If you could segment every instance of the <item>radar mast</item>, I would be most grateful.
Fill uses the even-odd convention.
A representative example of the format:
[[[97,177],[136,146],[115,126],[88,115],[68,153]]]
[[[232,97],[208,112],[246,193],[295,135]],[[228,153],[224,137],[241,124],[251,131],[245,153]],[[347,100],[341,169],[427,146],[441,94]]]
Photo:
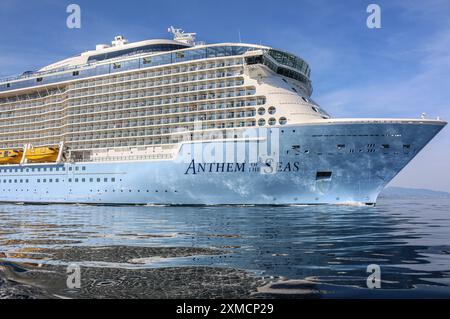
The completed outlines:
[[[182,29],[173,27],[174,26],[170,26],[168,29],[168,32],[172,33],[174,36],[174,40],[180,42],[185,43],[191,45],[195,45],[196,33],[185,33]]]

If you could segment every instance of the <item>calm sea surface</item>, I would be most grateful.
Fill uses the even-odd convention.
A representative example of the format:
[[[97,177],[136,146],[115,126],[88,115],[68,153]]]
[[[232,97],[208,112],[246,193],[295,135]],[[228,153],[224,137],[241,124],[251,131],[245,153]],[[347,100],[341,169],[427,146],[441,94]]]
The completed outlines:
[[[44,263],[60,265],[66,262],[53,258],[43,259],[21,255],[16,252],[47,250],[84,246],[88,247],[113,246],[178,247],[212,248],[219,250],[218,254],[160,258],[142,258],[137,262],[82,260],[76,260],[82,267],[147,268],[206,266],[244,270],[256,278],[264,278],[288,283],[306,279],[324,287],[333,287],[334,296],[357,296],[438,297],[450,297],[450,199],[381,198],[377,207],[316,206],[263,207],[259,206],[184,207],[142,206],[109,207],[62,205],[36,206],[0,205],[0,253],[3,261],[15,263]],[[367,267],[370,263],[380,265],[381,289],[377,291],[366,289]],[[379,295],[381,290],[388,295]]]

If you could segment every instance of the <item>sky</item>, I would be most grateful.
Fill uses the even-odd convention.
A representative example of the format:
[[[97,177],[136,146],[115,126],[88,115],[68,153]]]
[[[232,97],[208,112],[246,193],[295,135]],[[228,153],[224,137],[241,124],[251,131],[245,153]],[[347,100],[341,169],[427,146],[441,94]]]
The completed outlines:
[[[312,67],[313,98],[334,117],[372,117],[419,118],[423,112],[430,118],[450,119],[450,0],[372,0],[368,1],[360,0],[252,0],[192,0],[128,1],[0,0],[0,26],[3,34],[0,43],[0,77],[21,73],[27,70],[35,70],[54,62],[95,48],[96,44],[110,42],[115,35],[124,35],[130,42],[154,38],[171,38],[166,29],[171,25],[198,34],[198,39],[207,43],[230,42],[242,42],[267,45],[291,52],[305,59]],[[390,185],[450,191],[450,128],[446,127],[393,181]],[[68,4],[79,4],[81,11],[81,29],[69,29],[66,24]],[[369,13],[365,10],[373,2],[381,7],[381,29],[369,29],[366,23]]]

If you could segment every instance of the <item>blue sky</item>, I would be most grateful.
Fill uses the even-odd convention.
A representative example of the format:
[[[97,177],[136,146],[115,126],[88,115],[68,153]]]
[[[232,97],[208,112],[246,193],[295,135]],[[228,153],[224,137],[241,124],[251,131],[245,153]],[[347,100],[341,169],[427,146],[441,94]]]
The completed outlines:
[[[124,1],[0,0],[0,26],[3,34],[0,43],[0,77],[38,68],[56,61],[93,48],[99,43],[108,43],[116,34],[123,34],[131,41],[153,38],[169,38],[167,27],[173,25],[198,34],[198,39],[208,42],[238,42],[240,33],[242,42],[268,45],[292,52],[306,59],[311,66],[314,89],[313,97],[334,117],[401,117],[418,118],[423,111],[430,117],[450,120],[450,0],[393,0],[381,1],[345,0],[284,0],[222,1],[204,0]],[[450,191],[450,129],[446,128],[394,181],[391,185]],[[81,6],[82,29],[68,29],[66,25],[66,8],[71,2]],[[366,25],[367,13],[366,8],[371,2],[381,6],[382,29],[368,29]]]

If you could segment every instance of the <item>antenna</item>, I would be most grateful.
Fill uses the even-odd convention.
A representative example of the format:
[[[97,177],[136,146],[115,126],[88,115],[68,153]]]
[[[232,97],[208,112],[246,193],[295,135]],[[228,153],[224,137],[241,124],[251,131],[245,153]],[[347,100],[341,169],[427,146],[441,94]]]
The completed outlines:
[[[239,43],[242,43],[241,38],[241,33],[239,28],[238,31]]]
[[[170,26],[168,29],[168,32],[172,33],[174,36],[174,40],[176,41],[185,43],[190,45],[194,45],[195,43],[196,33],[185,33],[182,29],[173,27],[174,26]]]

